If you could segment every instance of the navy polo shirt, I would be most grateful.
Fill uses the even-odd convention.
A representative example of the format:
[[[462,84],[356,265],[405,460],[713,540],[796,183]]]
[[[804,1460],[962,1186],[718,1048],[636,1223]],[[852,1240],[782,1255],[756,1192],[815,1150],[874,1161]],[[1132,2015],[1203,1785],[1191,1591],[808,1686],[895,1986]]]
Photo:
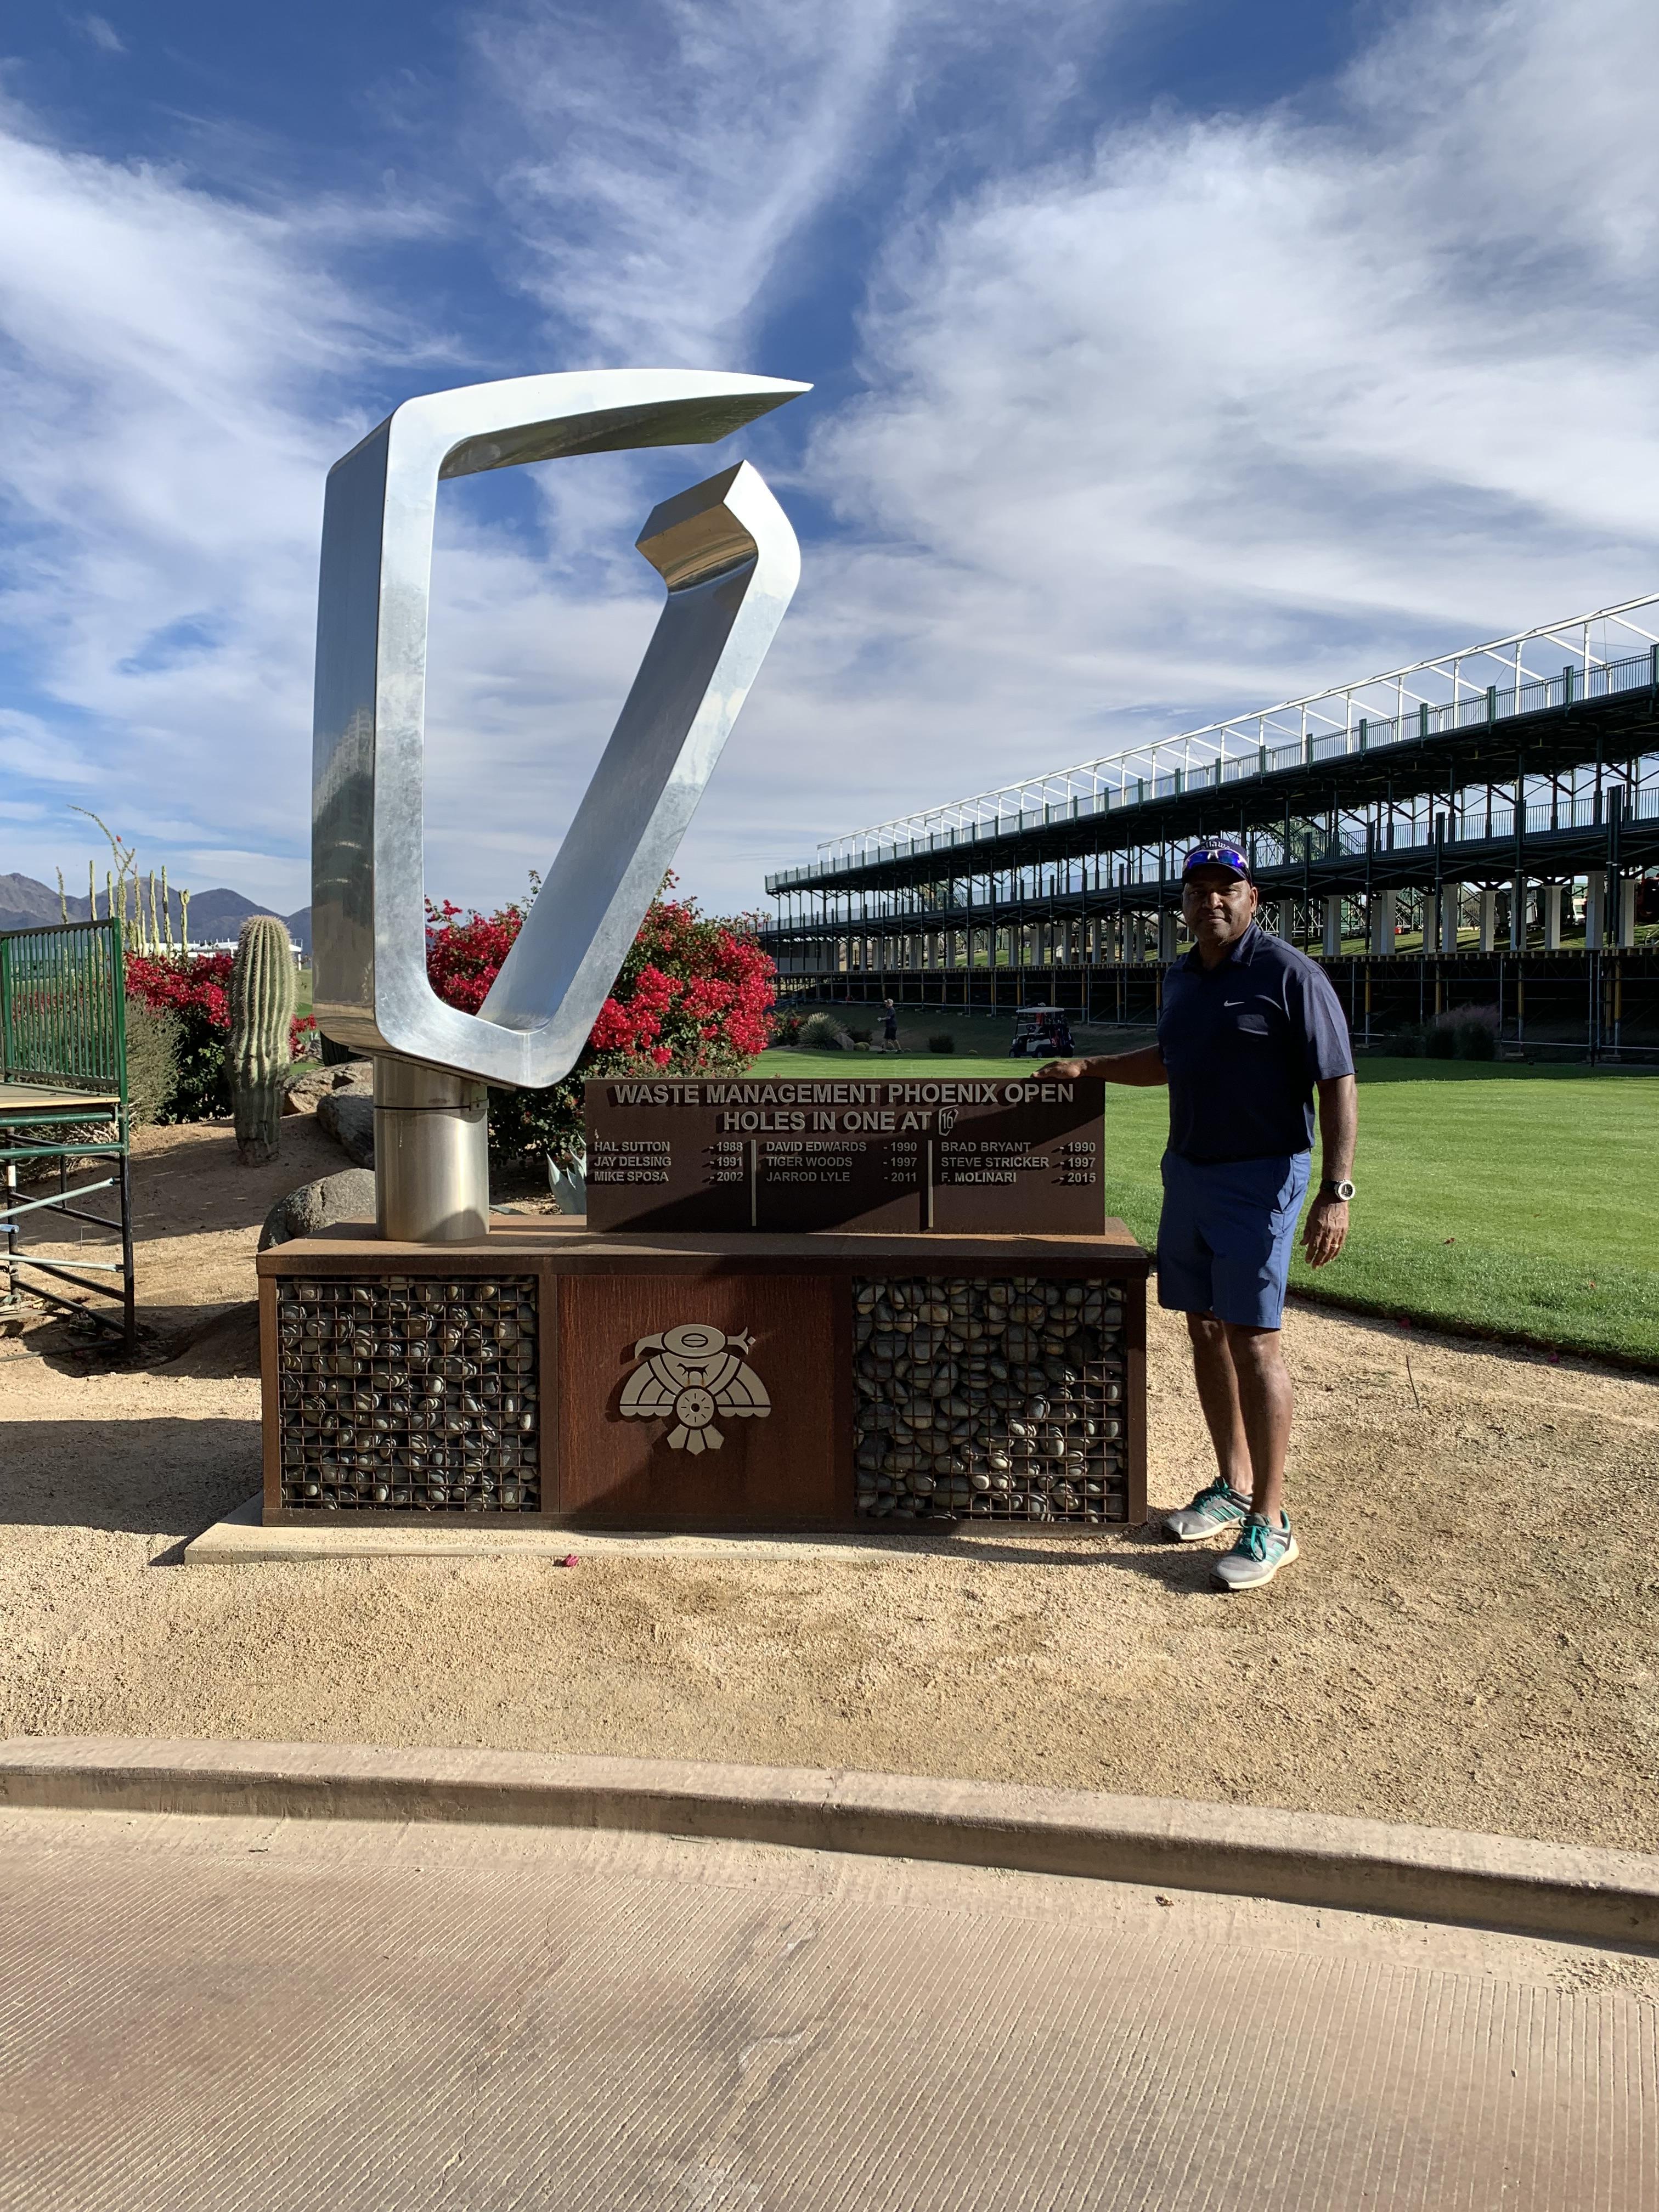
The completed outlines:
[[[1158,1027],[1158,1043],[1168,1075],[1170,1111],[1170,1151],[1196,1163],[1210,1163],[1291,1155],[1310,1150],[1315,1133],[1313,1089],[1316,1081],[1353,1073],[1348,1026],[1335,993],[1317,964],[1254,922],[1214,969],[1205,969],[1196,948],[1168,971]]]

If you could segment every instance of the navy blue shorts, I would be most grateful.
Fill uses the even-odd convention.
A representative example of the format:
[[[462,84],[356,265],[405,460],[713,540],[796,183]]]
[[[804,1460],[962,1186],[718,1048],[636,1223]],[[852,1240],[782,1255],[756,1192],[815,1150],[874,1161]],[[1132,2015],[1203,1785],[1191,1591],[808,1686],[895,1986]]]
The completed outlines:
[[[1164,1198],[1157,1243],[1158,1298],[1165,1309],[1211,1314],[1225,1322],[1270,1330],[1280,1328],[1288,1270],[1301,1205],[1310,1179],[1311,1155],[1306,1152],[1228,1163],[1199,1164],[1170,1152],[1162,1160]]]

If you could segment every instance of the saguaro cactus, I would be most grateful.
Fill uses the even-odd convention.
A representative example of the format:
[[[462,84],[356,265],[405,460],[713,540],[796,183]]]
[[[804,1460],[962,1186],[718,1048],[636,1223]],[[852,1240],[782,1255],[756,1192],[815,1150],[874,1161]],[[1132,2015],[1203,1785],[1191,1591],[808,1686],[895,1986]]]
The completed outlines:
[[[295,976],[286,926],[274,916],[254,915],[244,921],[240,933],[231,981],[231,1026],[228,1061],[239,1156],[243,1164],[259,1165],[276,1157],[285,1074],[289,1064],[289,1031],[295,1006]]]

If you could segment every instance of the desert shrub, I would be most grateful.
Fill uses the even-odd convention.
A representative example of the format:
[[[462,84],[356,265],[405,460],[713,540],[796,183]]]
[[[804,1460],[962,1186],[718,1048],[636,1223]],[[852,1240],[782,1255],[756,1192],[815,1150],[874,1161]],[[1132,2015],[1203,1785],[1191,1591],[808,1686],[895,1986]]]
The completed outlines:
[[[182,1030],[178,1016],[130,997],[125,1011],[130,1115],[133,1127],[146,1127],[159,1121],[172,1102],[179,1085]]]
[[[951,1054],[956,1051],[956,1041],[953,1034],[949,1032],[931,1033],[927,1039],[929,1052],[936,1054]]]
[[[172,1097],[178,1079],[179,1025],[175,1018],[129,999],[125,1011],[130,1122],[132,1127],[149,1126],[160,1119]],[[110,1141],[111,1126],[106,1120],[72,1123],[45,1123],[18,1127],[9,1133],[9,1140],[21,1145],[97,1145]],[[20,1170],[25,1180],[32,1182],[57,1176],[57,1161],[26,1162]],[[79,1157],[70,1152],[65,1164],[70,1173],[95,1164],[96,1155]]]
[[[794,1047],[799,1044],[805,1018],[798,1012],[793,1011],[774,1016],[770,1029],[770,1042],[776,1046]]]
[[[1417,1034],[1420,1041],[1418,1048],[1429,1057],[1490,1060],[1498,1058],[1501,1020],[1496,1005],[1447,1007],[1431,1018]]]
[[[799,1031],[799,1041],[802,1048],[817,1051],[846,1049],[851,1042],[851,1033],[831,1014],[819,1010],[805,1018]]]
[[[1458,1008],[1453,1024],[1457,1056],[1472,1060],[1489,1060],[1497,1059],[1500,1030],[1500,1018],[1496,1006],[1486,1005]]]
[[[229,1118],[232,1109],[226,1054],[230,1024],[228,987],[234,957],[230,952],[127,956],[126,965],[127,1004],[173,1017],[176,1025],[176,1076],[172,1096],[155,1118],[163,1124]],[[294,1019],[289,1035],[291,1057],[304,1055],[315,1030],[309,1017]]]
[[[1483,1024],[1471,1023],[1459,1025],[1457,1035],[1457,1055],[1470,1060],[1490,1060],[1498,1058],[1498,1039],[1495,1030]]]
[[[775,993],[775,963],[760,950],[751,921],[704,916],[693,899],[671,899],[672,874],[653,902],[574,1070],[561,1083],[543,1090],[490,1091],[489,1109],[491,1157],[499,1166],[518,1160],[568,1161],[583,1137],[582,1084],[589,1079],[668,1073],[687,1078],[739,1072],[766,1047]],[[529,902],[483,915],[447,902],[428,908],[428,971],[434,990],[444,1001],[468,1012],[478,1011],[523,922]]]

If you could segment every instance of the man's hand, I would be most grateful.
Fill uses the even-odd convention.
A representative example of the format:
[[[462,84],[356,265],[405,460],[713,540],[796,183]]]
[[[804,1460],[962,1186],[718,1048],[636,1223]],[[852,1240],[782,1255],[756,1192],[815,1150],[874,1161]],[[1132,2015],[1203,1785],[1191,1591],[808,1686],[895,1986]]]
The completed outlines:
[[[1127,1053],[1093,1057],[1075,1057],[1049,1062],[1036,1071],[1040,1076],[1066,1080],[1097,1077],[1109,1083],[1140,1087],[1162,1086],[1168,1079],[1158,1048],[1154,1045]]]
[[[1349,1223],[1349,1206],[1346,1202],[1322,1195],[1316,1197],[1307,1215],[1302,1240],[1309,1265],[1316,1270],[1338,1256],[1346,1242]]]
[[[1339,1184],[1351,1178],[1357,1137],[1357,1085],[1355,1078],[1351,1074],[1318,1080],[1319,1115],[1323,1152],[1322,1176],[1324,1184]],[[1349,1206],[1323,1194],[1323,1188],[1308,1211],[1302,1239],[1309,1265],[1316,1270],[1334,1259],[1345,1246],[1349,1224]]]

